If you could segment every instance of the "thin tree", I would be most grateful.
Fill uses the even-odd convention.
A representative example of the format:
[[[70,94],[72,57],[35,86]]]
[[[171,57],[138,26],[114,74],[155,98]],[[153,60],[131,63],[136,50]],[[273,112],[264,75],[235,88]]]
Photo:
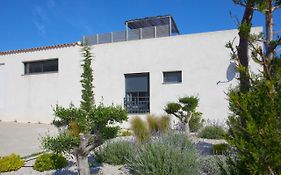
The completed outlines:
[[[243,92],[247,92],[249,89],[250,84],[249,75],[249,68],[248,70],[249,62],[249,42],[252,24],[253,13],[254,13],[255,0],[249,0],[245,1],[239,0],[233,0],[234,3],[241,5],[243,5],[245,8],[243,16],[241,23],[239,27],[239,44],[237,48],[237,56],[235,52],[235,50],[232,45],[227,45],[227,47],[231,48],[233,52],[233,53],[237,58],[239,64],[240,84],[240,90]]]
[[[280,120],[281,84],[280,80],[281,74],[281,61],[277,57],[275,50],[277,47],[281,45],[280,38],[275,39],[271,37],[270,26],[266,26],[265,40],[262,34],[256,35],[250,35],[248,42],[249,46],[248,47],[251,51],[251,58],[264,67],[260,74],[252,74],[249,78],[250,82],[248,91],[243,91],[237,88],[232,88],[228,94],[229,98],[229,107],[232,112],[228,119],[227,123],[229,127],[229,133],[227,140],[234,150],[235,156],[230,156],[228,160],[229,168],[224,174],[267,174],[276,175],[281,173],[281,152],[280,148],[281,144],[281,137],[280,132],[281,124]],[[276,9],[280,8],[276,3],[280,3],[280,1],[263,0],[256,0],[253,9],[254,10],[274,11],[271,5],[275,2],[274,8]],[[261,47],[257,42],[262,42],[265,44],[265,51],[263,51]],[[231,49],[233,49],[232,44],[229,44]],[[240,1],[243,6],[246,5]],[[265,13],[265,15],[271,16]]]
[[[243,92],[247,92],[249,87],[249,72],[248,68],[249,60],[249,51],[253,45],[253,41],[251,41],[251,23],[253,16],[254,11],[259,11],[265,15],[265,33],[264,37],[259,37],[259,41],[263,41],[265,48],[265,54],[262,53],[263,52],[261,48],[258,49],[252,48],[254,50],[254,54],[258,55],[265,60],[261,60],[263,68],[264,68],[265,72],[270,71],[268,67],[269,65],[265,63],[274,59],[275,50],[281,42],[281,37],[276,40],[274,38],[274,22],[273,13],[277,10],[281,8],[281,0],[232,0],[236,4],[245,7],[244,13],[239,29],[239,35],[240,39],[239,41],[239,45],[236,52],[234,45],[233,47],[233,42],[229,42],[226,46],[232,50],[232,58],[238,57],[235,59],[238,60],[239,65],[240,81],[240,90]],[[261,53],[263,56],[261,57]]]
[[[93,70],[91,66],[92,60],[92,56],[90,52],[90,48],[88,47],[84,47],[83,49],[83,53],[84,61],[82,65],[83,69],[83,72],[81,76],[82,80],[80,81],[82,86],[82,93],[80,105],[81,109],[86,110],[84,111],[90,112],[90,111],[94,105],[94,96],[93,89],[94,87],[92,81],[93,83]]]
[[[274,58],[274,52],[273,52],[275,45],[275,44],[271,42],[274,40],[274,21],[273,14],[276,10],[281,8],[281,0],[267,0],[263,1],[259,0],[259,9],[256,9],[265,14],[266,28],[266,41],[265,43],[266,55],[269,60],[273,60]],[[279,41],[280,43],[280,38]]]

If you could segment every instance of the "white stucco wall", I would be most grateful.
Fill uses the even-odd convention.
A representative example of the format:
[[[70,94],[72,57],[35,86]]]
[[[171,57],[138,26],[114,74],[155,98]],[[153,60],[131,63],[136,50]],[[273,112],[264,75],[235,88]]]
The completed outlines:
[[[0,63],[5,63],[0,69],[4,69],[4,83],[0,85],[4,92],[4,96],[2,96],[3,108],[0,107],[0,120],[7,121],[12,121],[16,120],[19,122],[35,122],[50,123],[53,118],[52,106],[59,104],[66,105],[72,102],[75,104],[79,104],[80,96],[80,82],[79,82],[81,71],[79,65],[81,64],[80,47],[70,47],[68,48],[63,48],[41,51],[16,54],[0,56]],[[24,66],[23,62],[28,61],[49,59],[52,58],[59,58],[59,69],[58,73],[49,73],[28,75],[24,75]]]
[[[236,80],[227,82],[227,77],[232,75],[231,69],[228,69],[230,62],[230,51],[224,47],[226,42],[233,39],[237,34],[237,30],[228,30],[224,31],[183,35],[161,38],[102,44],[93,46],[92,52],[95,57],[93,62],[95,94],[96,103],[103,101],[104,104],[109,105],[113,104],[123,105],[123,99],[125,95],[125,78],[123,74],[149,72],[150,80],[150,111],[154,114],[163,114],[163,108],[167,102],[174,101],[185,95],[197,95],[200,99],[199,109],[205,118],[222,121],[228,116],[228,104],[225,93],[231,84],[235,84]],[[0,77],[1,89],[4,93],[0,94],[0,120],[11,121],[16,120],[22,122],[39,122],[49,123],[53,119],[51,106],[57,103],[65,106],[72,102],[78,105],[80,100],[80,87],[81,61],[80,46],[25,53],[0,56],[0,63],[6,63],[0,67]],[[59,73],[53,73],[30,75],[23,75],[24,71],[23,61],[49,59],[52,58],[59,58]],[[177,70],[182,70],[182,83],[178,84],[163,84],[163,71],[174,71]],[[263,29],[261,27],[253,28],[253,32],[259,32]],[[256,69],[257,65],[250,65]],[[216,84],[218,81],[222,81],[223,83]]]
[[[234,72],[233,68],[229,68],[230,62],[230,51],[225,46],[226,42],[232,40],[237,34],[237,30],[228,30],[224,31],[204,33],[152,39],[97,45],[93,47],[93,52],[96,57],[94,62],[96,93],[97,101],[101,100],[101,94],[105,104],[109,104],[113,103],[122,105],[125,94],[125,81],[124,74],[135,73],[149,72],[150,78],[150,104],[151,112],[155,114],[164,114],[163,109],[166,104],[186,95],[196,95],[200,98],[199,111],[203,112],[203,117],[213,120],[223,121],[228,115],[228,103],[226,93],[229,86],[238,82],[234,79],[227,83],[227,77],[231,77]],[[182,70],[182,83],[178,84],[163,84],[163,71],[177,71]],[[263,28],[253,28],[253,32],[261,32]],[[256,69],[257,65],[252,64],[251,66]],[[217,84],[218,80],[222,82]]]

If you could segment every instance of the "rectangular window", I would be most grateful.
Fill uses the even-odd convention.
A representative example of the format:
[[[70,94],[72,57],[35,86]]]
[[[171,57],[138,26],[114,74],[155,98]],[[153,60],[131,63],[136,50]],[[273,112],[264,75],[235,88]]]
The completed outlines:
[[[149,113],[150,109],[149,90],[149,73],[139,73],[137,74],[125,74],[125,92],[124,105],[127,110],[129,114],[135,113],[141,114],[145,113]]]
[[[49,72],[58,72],[58,59],[52,59],[48,60],[36,61],[28,62],[24,62],[25,72],[25,74],[42,73]]]
[[[167,72],[163,72],[163,83],[181,83],[182,81],[182,71],[171,71]]]

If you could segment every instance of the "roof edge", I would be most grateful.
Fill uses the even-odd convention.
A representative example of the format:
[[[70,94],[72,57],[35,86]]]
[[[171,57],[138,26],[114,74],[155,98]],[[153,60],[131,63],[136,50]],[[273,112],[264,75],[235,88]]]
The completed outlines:
[[[55,45],[48,46],[36,47],[24,49],[11,50],[7,51],[0,52],[0,56],[4,55],[8,55],[21,53],[32,52],[46,50],[62,48],[68,47],[81,46],[81,42],[77,41],[79,42],[68,43]]]

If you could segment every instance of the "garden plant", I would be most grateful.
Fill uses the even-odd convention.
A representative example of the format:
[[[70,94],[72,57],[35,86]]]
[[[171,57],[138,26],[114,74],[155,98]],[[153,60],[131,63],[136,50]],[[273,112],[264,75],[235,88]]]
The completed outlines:
[[[80,175],[90,175],[90,170],[88,161],[88,157],[91,151],[103,143],[105,139],[111,138],[116,136],[118,130],[112,124],[127,120],[127,112],[119,106],[105,106],[102,104],[96,105],[94,100],[93,85],[93,81],[92,58],[89,46],[84,46],[83,51],[83,55],[84,59],[82,64],[83,70],[81,82],[82,88],[82,99],[79,107],[75,107],[72,103],[68,108],[57,105],[54,109],[55,118],[53,124],[58,127],[68,128],[63,132],[62,132],[57,136],[48,136],[42,139],[42,144],[45,149],[50,150],[56,153],[71,153],[76,159],[78,167],[78,171]]]
[[[174,102],[168,103],[164,109],[166,113],[171,114],[178,118],[183,126],[185,127],[183,129],[188,135],[190,131],[190,126],[189,124],[191,119],[196,116],[197,118],[203,114],[195,110],[198,106],[199,100],[197,97],[193,96],[186,96],[188,97],[183,97],[178,99],[178,102]],[[201,122],[201,120],[197,120],[200,122]]]

